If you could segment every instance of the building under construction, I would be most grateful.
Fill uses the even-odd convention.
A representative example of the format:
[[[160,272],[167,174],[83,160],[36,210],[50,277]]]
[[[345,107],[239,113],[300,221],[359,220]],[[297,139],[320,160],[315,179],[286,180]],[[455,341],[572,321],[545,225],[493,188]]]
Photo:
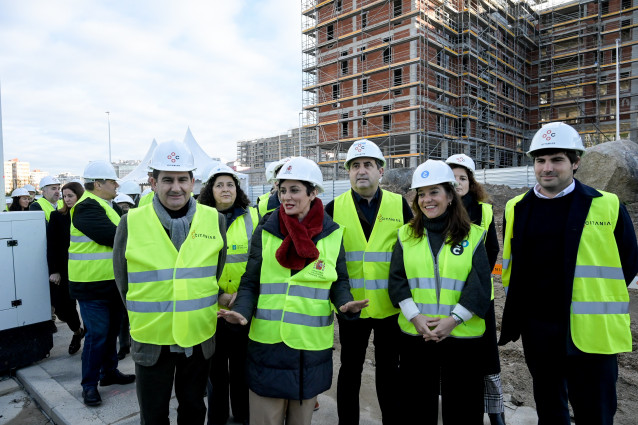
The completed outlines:
[[[415,166],[427,158],[443,159],[454,153],[465,153],[475,159],[478,169],[522,165],[525,161],[524,153],[535,130],[544,122],[563,120],[575,125],[589,144],[607,139],[605,135],[613,130],[615,79],[615,38],[621,38],[621,101],[621,127],[627,132],[636,121],[633,91],[632,55],[635,41],[632,32],[635,26],[633,0],[577,1],[541,10],[525,1],[499,0],[302,0],[304,154],[322,164],[327,176],[342,178],[345,152],[355,140],[365,137],[376,142],[389,160],[389,167]]]
[[[616,139],[616,115],[619,110],[620,137],[637,141],[638,111],[638,38],[636,31],[638,20],[638,9],[635,0],[580,0],[538,10],[540,39],[535,61],[538,65],[538,87],[533,89],[532,103],[535,107],[530,116],[530,122],[540,124],[553,121],[563,121],[575,127],[583,137],[586,146]],[[620,109],[616,104],[616,95],[620,101]]]

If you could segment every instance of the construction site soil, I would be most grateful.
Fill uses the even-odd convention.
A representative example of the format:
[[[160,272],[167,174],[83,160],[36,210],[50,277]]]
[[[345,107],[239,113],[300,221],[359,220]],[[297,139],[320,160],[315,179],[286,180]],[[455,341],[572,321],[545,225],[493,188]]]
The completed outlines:
[[[630,300],[631,330],[633,341],[632,353],[623,353],[619,355],[619,377],[617,386],[618,402],[618,410],[614,422],[619,425],[635,424],[638,417],[638,354],[638,290],[629,289]],[[510,343],[499,348],[501,359],[501,379],[507,402],[517,405],[535,407],[532,388],[532,380],[525,363],[522,346],[520,339],[515,343]],[[372,342],[370,343],[362,379],[361,400],[362,417],[366,416],[380,418],[374,382],[374,354]],[[501,264],[502,244],[502,221],[505,204],[510,199],[527,190],[523,188],[515,189],[501,185],[485,185],[486,190],[490,194],[501,248],[497,263]],[[497,332],[500,332],[500,324],[505,298],[500,276],[495,275],[495,305],[497,321]],[[638,203],[626,205],[638,235]],[[337,336],[335,340],[335,353],[334,360],[335,384],[338,371],[340,347]],[[336,399],[336,384],[326,394]],[[384,187],[384,189],[400,193],[400,188]],[[409,192],[406,197],[411,204],[414,194]]]

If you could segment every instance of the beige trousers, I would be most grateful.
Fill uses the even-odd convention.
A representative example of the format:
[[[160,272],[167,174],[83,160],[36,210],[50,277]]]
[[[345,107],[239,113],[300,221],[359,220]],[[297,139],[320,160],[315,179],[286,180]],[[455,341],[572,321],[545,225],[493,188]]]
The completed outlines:
[[[314,408],[317,398],[316,396],[310,399],[305,400],[300,404],[299,400],[291,400],[259,396],[251,390],[249,390],[249,399],[250,421],[250,425],[310,425]]]

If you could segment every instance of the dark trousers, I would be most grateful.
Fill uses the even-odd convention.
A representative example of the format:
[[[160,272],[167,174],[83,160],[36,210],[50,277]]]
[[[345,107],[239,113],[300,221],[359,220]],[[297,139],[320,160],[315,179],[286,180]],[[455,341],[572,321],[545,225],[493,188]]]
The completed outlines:
[[[116,346],[117,336],[119,332],[123,308],[122,300],[113,298],[104,300],[79,300],[80,310],[86,331],[82,356],[82,386],[84,390],[97,386],[98,382],[107,374],[114,371],[118,365]]]
[[[339,371],[337,389],[337,406],[340,425],[359,424],[359,395],[361,384],[361,377],[370,335],[374,329],[373,343],[375,348],[375,380],[378,399],[382,415],[382,421],[384,425],[389,425],[397,422],[397,389],[399,360],[398,339],[400,332],[397,314],[383,319],[374,319],[370,318],[354,320],[345,320],[338,316],[339,330],[339,336],[341,347],[341,366]]]
[[[80,328],[81,324],[77,308],[76,300],[70,297],[69,292],[68,280],[63,279],[58,286],[50,282],[49,281],[50,288],[51,302],[57,316],[61,321],[66,322],[69,327],[73,332],[77,332]]]
[[[460,339],[449,337],[441,342],[425,342],[422,337],[403,334],[400,337],[400,384],[393,389],[399,393],[401,404],[399,411],[401,416],[400,424],[417,424],[436,425],[438,418],[439,394],[442,400],[442,416],[444,425],[483,425],[483,372],[477,352],[482,346],[478,339]]]
[[[567,425],[571,424],[568,406],[568,401],[572,404],[575,422],[579,425],[611,425],[617,408],[616,384],[618,377],[617,355],[604,355],[579,352],[572,355],[562,354],[558,349],[552,354],[547,351],[547,340],[541,335],[533,335],[523,333],[523,346],[528,367],[533,379],[534,396],[540,425]],[[578,350],[574,346],[571,350]]]
[[[208,425],[225,424],[229,418],[229,395],[230,397],[230,404],[235,422],[242,422],[249,418],[249,396],[246,378],[246,361],[248,337],[248,326],[239,327],[231,325],[224,320],[218,320],[216,334],[216,349],[211,361],[208,390]]]
[[[178,403],[177,414],[177,424],[182,425],[191,425],[204,424],[206,413],[206,407],[203,399],[209,372],[210,360],[206,360],[203,356],[200,345],[194,347],[193,353],[189,358],[183,353],[171,353],[169,346],[163,346],[158,361],[150,367],[135,365],[136,377],[136,389],[140,410],[141,424],[152,425],[169,425],[169,405],[174,381],[175,387],[175,392]]]

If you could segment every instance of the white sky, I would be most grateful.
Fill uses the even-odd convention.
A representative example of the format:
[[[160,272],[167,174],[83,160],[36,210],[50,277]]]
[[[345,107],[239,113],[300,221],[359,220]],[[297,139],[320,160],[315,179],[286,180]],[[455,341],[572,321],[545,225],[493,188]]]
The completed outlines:
[[[301,2],[297,0],[101,0],[0,0],[0,76],[5,160],[15,158],[30,162],[31,169],[38,168],[54,174],[65,171],[79,174],[89,160],[108,159],[108,131],[106,111],[110,111],[112,159],[141,159],[152,141],[182,140],[189,125],[195,138],[209,155],[233,160],[236,156],[236,142],[243,139],[275,135],[297,126],[301,102]]]

